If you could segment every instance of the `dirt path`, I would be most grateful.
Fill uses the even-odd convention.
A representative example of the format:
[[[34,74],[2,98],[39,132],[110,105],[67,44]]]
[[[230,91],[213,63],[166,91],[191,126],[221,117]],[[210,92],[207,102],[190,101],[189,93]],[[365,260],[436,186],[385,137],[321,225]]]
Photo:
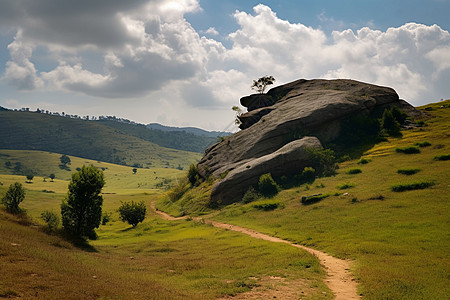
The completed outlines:
[[[227,224],[201,218],[191,218],[197,221],[203,220],[206,224],[210,224],[216,227],[236,231],[250,236],[256,238],[268,241],[287,244],[294,247],[302,249],[316,256],[321,261],[321,265],[326,269],[328,276],[325,280],[326,284],[334,294],[336,300],[342,300],[361,299],[358,295],[356,286],[357,286],[356,282],[349,271],[350,267],[350,261],[336,258],[325,253],[308,247],[300,245],[275,237],[271,236],[249,229],[234,225]],[[150,205],[154,211],[163,218],[167,220],[176,220],[185,219],[187,216],[176,218],[156,209],[154,201]]]

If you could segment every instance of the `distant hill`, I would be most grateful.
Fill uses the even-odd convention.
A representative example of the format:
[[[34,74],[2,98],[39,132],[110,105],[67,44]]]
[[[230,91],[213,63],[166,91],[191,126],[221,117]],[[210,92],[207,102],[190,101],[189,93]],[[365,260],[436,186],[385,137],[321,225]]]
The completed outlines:
[[[187,151],[202,153],[203,154],[205,149],[217,142],[219,132],[210,132],[195,128],[190,127],[189,130],[181,130],[182,128],[169,127],[154,123],[153,126],[129,123],[111,120],[99,120],[94,122],[96,122],[113,128],[125,134],[137,137],[144,140],[149,141],[164,147]]]
[[[146,125],[149,129],[165,131],[172,132],[184,132],[199,136],[204,136],[216,138],[219,137],[231,135],[233,133],[229,132],[209,131],[193,127],[174,127],[166,126],[156,123],[150,123]]]
[[[116,129],[98,122],[33,112],[19,111],[0,111],[0,149],[25,150],[38,150],[70,155],[118,164],[140,167],[157,167],[184,168],[199,159],[200,155],[196,153],[166,148],[134,135],[127,134],[124,130]]]

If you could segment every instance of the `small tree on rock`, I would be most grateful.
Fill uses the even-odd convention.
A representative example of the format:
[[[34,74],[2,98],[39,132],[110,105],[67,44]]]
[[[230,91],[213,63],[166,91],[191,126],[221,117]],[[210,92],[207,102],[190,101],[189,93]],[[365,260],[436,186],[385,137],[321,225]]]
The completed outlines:
[[[102,216],[102,210],[103,198],[101,195],[101,191],[105,183],[103,171],[92,166],[83,166],[80,171],[72,174],[72,178],[69,184],[69,191],[67,197],[61,205],[62,222],[65,231],[78,237],[84,237],[95,238],[96,236],[94,229],[99,227]]]
[[[19,212],[19,204],[24,200],[25,196],[25,191],[21,183],[18,182],[14,182],[16,183],[10,185],[5,195],[2,199],[1,202],[5,205],[7,210],[12,213],[15,213]]]
[[[258,93],[263,94],[268,85],[272,85],[275,81],[275,78],[272,76],[263,76],[257,80],[253,80],[253,84],[252,84],[251,88],[257,91]]]
[[[146,207],[144,201],[139,202],[139,203],[132,201],[130,202],[122,203],[118,210],[120,215],[120,219],[124,222],[126,222],[135,227],[141,222],[145,219],[146,211]]]

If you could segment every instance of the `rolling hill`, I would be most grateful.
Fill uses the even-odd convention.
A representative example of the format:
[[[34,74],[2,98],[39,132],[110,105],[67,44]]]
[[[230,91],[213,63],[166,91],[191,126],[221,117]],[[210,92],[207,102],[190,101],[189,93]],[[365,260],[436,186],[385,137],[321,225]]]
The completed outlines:
[[[69,155],[101,161],[124,165],[140,167],[152,167],[185,168],[200,158],[198,153],[166,148],[134,135],[130,135],[126,131],[113,128],[97,122],[33,112],[13,111],[0,111],[0,149],[25,150],[37,150]]]

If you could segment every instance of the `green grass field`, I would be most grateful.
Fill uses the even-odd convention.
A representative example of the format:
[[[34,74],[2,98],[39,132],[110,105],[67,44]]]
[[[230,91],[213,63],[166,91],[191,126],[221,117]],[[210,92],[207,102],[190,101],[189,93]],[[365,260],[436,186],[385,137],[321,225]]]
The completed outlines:
[[[365,152],[363,156],[369,163],[359,164],[360,159],[340,163],[337,176],[317,179],[312,183],[281,191],[278,195],[271,199],[258,201],[259,205],[238,203],[223,208],[213,219],[219,221],[250,228],[320,250],[335,256],[354,260],[353,272],[359,283],[359,290],[364,299],[446,299],[450,293],[450,251],[450,212],[450,161],[437,159],[450,153],[450,100],[421,107],[431,115],[424,119],[425,126],[403,132],[403,138],[390,138]],[[172,203],[164,196],[158,200],[158,208],[169,207],[168,211],[176,215],[182,210],[188,212],[195,206],[184,205],[186,198]],[[330,195],[317,203],[306,205],[301,204],[301,197],[316,194]],[[393,191],[393,186],[400,185],[409,187],[431,182],[427,188],[399,192]],[[398,153],[395,148],[404,148],[418,145],[427,145],[420,148],[420,153],[412,154]],[[399,169],[420,169],[413,175],[398,174]],[[269,204],[278,208],[272,210],[260,209],[261,203],[265,207]],[[359,168],[361,172],[348,172]]]
[[[91,164],[104,169],[106,185],[103,191],[104,202],[103,211],[111,214],[111,221],[97,230],[99,239],[89,242],[90,246],[86,248],[78,248],[57,233],[48,234],[44,223],[39,217],[44,210],[52,210],[59,214],[61,201],[66,195],[70,172],[58,169],[59,155],[33,151],[12,151],[1,150],[2,158],[19,159],[23,165],[29,166],[41,174],[47,174],[55,169],[56,179],[52,181],[36,175],[31,183],[26,183],[25,176],[2,174],[0,178],[0,195],[4,194],[9,185],[17,181],[23,184],[27,195],[20,207],[26,210],[26,217],[13,216],[0,209],[0,270],[0,297],[12,297],[50,299],[209,299],[250,291],[254,288],[282,293],[285,288],[294,285],[294,291],[304,299],[331,299],[332,295],[323,281],[325,274],[317,259],[307,253],[285,245],[256,240],[246,236],[192,221],[165,221],[154,215],[148,206],[147,219],[135,228],[119,220],[117,209],[122,201],[144,201],[147,205],[164,192],[167,186],[176,182],[186,173],[175,169],[140,169],[133,175],[132,168],[71,157],[73,170],[84,164]]]

